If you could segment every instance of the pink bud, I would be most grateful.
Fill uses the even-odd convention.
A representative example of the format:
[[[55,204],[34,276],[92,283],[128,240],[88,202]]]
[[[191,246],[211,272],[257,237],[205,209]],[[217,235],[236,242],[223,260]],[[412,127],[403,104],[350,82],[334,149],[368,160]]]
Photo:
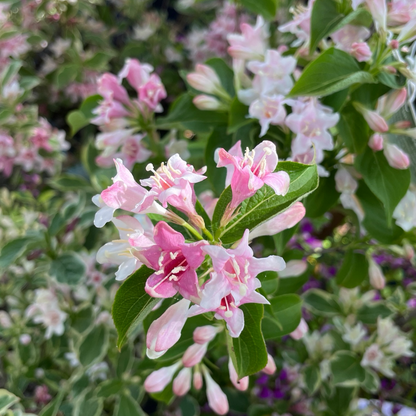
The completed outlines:
[[[31,341],[31,336],[28,334],[22,334],[19,338],[19,342],[23,345],[28,345]]]
[[[306,322],[302,317],[301,320],[298,326],[290,335],[293,339],[298,340],[302,338],[308,332],[309,328]]]
[[[194,344],[189,347],[188,348],[185,352],[182,359],[182,362],[185,367],[192,367],[201,362],[201,361],[205,355],[207,350],[208,343],[204,343],[206,344]]]
[[[383,142],[384,140],[382,135],[377,133],[375,133],[375,134],[371,136],[368,144],[370,148],[374,151],[379,151],[383,149]]]
[[[198,64],[196,66],[196,72],[187,75],[187,80],[190,85],[194,88],[200,91],[207,93],[214,93],[221,89],[221,83],[215,71],[210,67],[206,65]]]
[[[399,121],[395,123],[394,123],[393,127],[396,129],[408,129],[412,125],[411,121],[405,120],[401,120],[403,121]]]
[[[382,70],[386,72],[391,74],[395,74],[397,73],[397,69],[396,68],[392,66],[387,65],[380,68],[382,69]]]
[[[231,357],[230,356],[228,365],[230,378],[231,381],[237,390],[244,391],[248,388],[249,381],[249,377],[248,376],[241,378],[243,379],[238,380],[238,376],[232,361]]]
[[[307,262],[303,260],[290,260],[290,261],[286,263],[286,268],[278,273],[280,278],[295,277],[302,275],[305,272],[307,268]]]
[[[200,370],[194,370],[193,379],[193,385],[196,390],[200,390],[202,387],[203,383],[202,374],[198,371]]]
[[[208,403],[211,409],[219,415],[223,415],[227,414],[229,410],[229,406],[227,397],[221,389],[219,385],[214,381],[206,369],[204,369],[204,375],[206,383],[207,389],[207,393]]]
[[[406,100],[407,96],[407,91],[405,87],[401,89],[394,90],[384,95],[379,99],[377,109],[380,114],[385,118],[388,118],[395,114],[404,104]]]
[[[249,239],[251,240],[257,237],[267,235],[274,235],[286,229],[292,228],[295,225],[304,217],[306,210],[301,202],[296,202],[284,212],[269,220],[257,227],[252,230],[249,235]]]
[[[146,379],[144,385],[146,391],[150,393],[163,391],[165,388],[171,381],[178,368],[180,367],[181,363],[180,361],[168,367],[163,367],[151,373]]]
[[[190,301],[185,299],[183,299],[168,308],[157,320],[153,321],[149,328],[146,339],[147,349],[147,356],[152,359],[157,358],[161,356],[180,339],[182,329],[187,320]]]
[[[191,385],[191,382],[192,370],[189,368],[184,367],[179,373],[173,382],[173,393],[178,396],[182,396],[186,394],[190,389]]]
[[[387,144],[384,149],[384,154],[390,166],[396,169],[408,169],[410,162],[408,155],[395,145],[393,144]]]
[[[415,254],[415,252],[413,248],[409,243],[405,243],[403,247],[404,248],[405,258],[410,261],[411,260],[412,260]]]
[[[399,47],[399,42],[395,39],[393,39],[392,41],[391,39],[390,46],[393,49],[398,49]]]
[[[362,42],[358,43],[354,42],[351,47],[350,54],[357,59],[358,62],[362,62],[370,60],[372,56],[372,54],[371,50],[369,46],[366,42]]]
[[[389,128],[387,123],[382,116],[375,111],[370,110],[359,103],[355,102],[354,105],[357,110],[361,113],[371,129],[377,132],[382,133],[388,131]]]
[[[220,327],[213,326],[209,325],[205,325],[207,326],[198,327],[194,330],[193,335],[193,339],[195,343],[200,344],[204,344],[209,342],[213,340],[218,332],[219,332],[223,329]]]
[[[211,96],[205,95],[198,95],[193,99],[193,103],[198,109],[203,110],[216,110],[220,109],[225,106],[217,99]]]
[[[266,365],[261,371],[269,375],[273,375],[276,371],[276,365],[273,357],[269,354],[268,355],[268,361]]]
[[[385,278],[380,266],[372,259],[370,259],[369,262],[369,272],[370,284],[376,289],[380,290],[384,288],[385,286]]]

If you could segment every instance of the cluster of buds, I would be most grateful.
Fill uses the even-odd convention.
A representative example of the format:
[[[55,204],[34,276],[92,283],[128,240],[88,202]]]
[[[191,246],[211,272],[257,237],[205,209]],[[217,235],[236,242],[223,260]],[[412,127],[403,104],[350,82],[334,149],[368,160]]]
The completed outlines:
[[[184,298],[175,303],[158,319],[153,322],[147,334],[148,357],[158,358],[179,340],[186,318],[213,311],[217,319],[224,320],[232,337],[239,337],[244,327],[244,313],[239,307],[247,303],[269,304],[268,300],[255,290],[262,286],[256,275],[265,271],[282,271],[286,264],[281,257],[273,255],[263,258],[255,258],[249,243],[254,237],[273,234],[293,226],[303,218],[306,209],[298,202],[282,213],[253,229],[245,231],[241,239],[230,248],[226,248],[214,238],[196,207],[197,199],[193,185],[203,180],[205,169],[197,170],[175,154],[157,169],[149,164],[148,169],[154,175],[137,183],[130,172],[120,160],[116,160],[117,174],[113,179],[113,184],[93,199],[100,208],[94,220],[98,227],[111,220],[120,231],[120,239],[104,245],[98,252],[97,260],[101,263],[111,262],[120,265],[115,277],[121,281],[143,265],[155,271],[146,281],[145,291],[154,298],[171,298],[179,294]],[[244,157],[239,143],[229,151],[219,150],[218,167],[227,166],[227,182],[231,187],[233,197],[223,216],[229,221],[238,213],[240,205],[244,200],[253,196],[264,184],[268,184],[277,195],[284,195],[289,189],[289,175],[284,172],[273,172],[278,161],[275,145],[265,140],[253,150],[246,149]],[[171,227],[168,222],[181,226],[184,234],[188,233],[195,240],[188,243],[182,233]],[[137,214],[133,217],[125,215],[112,218],[117,208]],[[154,226],[147,216],[141,214],[149,214],[151,218],[160,220]],[[186,214],[187,220],[178,214]]]
[[[140,63],[137,59],[128,58],[118,76],[108,73],[103,74],[98,81],[98,93],[104,98],[94,112],[97,116],[91,121],[100,127],[101,133],[96,136],[96,147],[104,152],[97,159],[98,165],[106,167],[111,166],[113,158],[118,157],[122,158],[127,167],[131,167],[136,163],[144,162],[150,157],[151,153],[144,145],[142,141],[149,129],[149,125],[152,121],[155,112],[159,112],[163,110],[160,103],[167,95],[164,87],[158,75],[154,73],[152,65]],[[131,99],[122,84],[124,78],[137,93],[137,98]]]

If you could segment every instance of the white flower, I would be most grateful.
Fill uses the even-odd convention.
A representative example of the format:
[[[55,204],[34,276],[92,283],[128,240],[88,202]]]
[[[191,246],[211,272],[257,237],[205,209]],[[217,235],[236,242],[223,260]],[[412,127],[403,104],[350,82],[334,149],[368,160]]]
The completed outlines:
[[[373,344],[367,348],[361,361],[361,365],[365,367],[371,367],[377,369],[381,366],[381,362],[384,357],[384,355],[380,348],[378,344]]]
[[[353,327],[347,324],[345,325],[344,330],[345,331],[343,335],[342,336],[343,340],[348,343],[355,346],[355,345],[359,344],[366,334],[366,330],[362,324],[360,323],[359,323]]]
[[[377,337],[376,342],[381,346],[386,345],[390,343],[399,336],[399,329],[394,325],[393,321],[389,318],[382,319],[378,317],[377,326]]]
[[[406,194],[396,207],[393,213],[393,216],[396,220],[396,224],[400,226],[405,232],[409,231],[416,226],[416,192],[413,190],[408,190]]]

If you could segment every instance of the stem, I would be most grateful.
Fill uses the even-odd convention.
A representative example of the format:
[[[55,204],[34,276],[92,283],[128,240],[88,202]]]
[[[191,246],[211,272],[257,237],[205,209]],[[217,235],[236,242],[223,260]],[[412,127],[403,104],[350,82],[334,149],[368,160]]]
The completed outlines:
[[[203,240],[203,238],[199,232],[189,224],[187,222],[183,221],[180,225],[187,229],[193,236],[199,240]]]
[[[214,238],[212,234],[207,228],[203,228],[202,230],[205,235],[206,235],[211,242],[212,240],[213,242]]]

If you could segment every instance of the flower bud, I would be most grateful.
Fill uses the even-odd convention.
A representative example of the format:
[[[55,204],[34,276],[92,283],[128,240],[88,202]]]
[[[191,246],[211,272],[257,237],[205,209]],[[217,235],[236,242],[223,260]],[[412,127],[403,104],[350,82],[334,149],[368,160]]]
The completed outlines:
[[[391,40],[391,41],[389,45],[392,49],[398,49],[399,47],[399,42],[395,39]]]
[[[21,336],[20,334],[19,341],[22,345],[26,345],[30,344],[31,340],[31,336],[28,334],[22,334]]]
[[[12,322],[10,317],[8,313],[4,311],[0,311],[0,326],[4,328],[9,328],[12,326]]]
[[[202,358],[205,356],[207,349],[208,343],[204,343],[206,344],[194,344],[187,348],[182,358],[182,362],[185,367],[192,367],[201,362]]]
[[[379,100],[377,108],[380,114],[385,118],[389,118],[397,112],[404,104],[406,100],[407,96],[407,92],[406,88],[400,88],[402,89],[393,90],[387,94],[383,95]]]
[[[211,94],[215,94],[220,89],[222,89],[220,80],[218,76],[214,70],[210,67],[206,65],[198,64],[196,66],[196,72],[187,75],[187,80],[190,85],[194,88],[200,91]]]
[[[229,410],[229,406],[227,397],[221,389],[219,385],[214,381],[206,369],[204,369],[204,375],[206,383],[207,389],[207,393],[208,403],[211,409],[219,415],[223,415],[227,414]]]
[[[414,249],[412,245],[406,242],[403,247],[404,250],[405,258],[410,261],[411,260],[412,260],[415,254]]]
[[[223,109],[224,105],[217,99],[211,96],[205,95],[198,95],[193,99],[193,103],[198,109],[203,110],[214,110]]]
[[[198,327],[194,330],[193,335],[193,339],[195,343],[199,344],[203,344],[207,343],[211,341],[215,338],[216,334],[222,330],[222,329],[223,328],[210,325],[205,325],[207,326]]]
[[[301,320],[298,326],[290,335],[293,339],[298,340],[302,338],[308,332],[309,328],[306,322],[302,317]]]
[[[189,368],[184,367],[179,373],[173,382],[173,393],[178,396],[183,396],[189,391],[191,386],[191,382],[192,370]]]
[[[276,365],[273,357],[269,354],[268,355],[268,361],[266,365],[261,371],[269,375],[273,375],[276,371]]]
[[[368,144],[370,148],[374,151],[379,151],[383,149],[383,142],[384,140],[382,135],[378,133],[376,133],[371,136]]]
[[[408,155],[395,145],[393,144],[387,144],[384,149],[384,154],[390,166],[396,169],[408,169],[410,162]]]
[[[280,278],[295,277],[302,275],[306,270],[307,268],[307,262],[303,260],[291,260],[286,263],[286,268],[278,273]]]
[[[375,111],[369,109],[365,107],[360,103],[354,102],[354,107],[361,113],[371,129],[376,132],[382,133],[388,131],[389,128],[387,123],[383,117]]]
[[[179,360],[178,362],[168,367],[163,367],[151,373],[146,379],[144,385],[145,389],[148,393],[159,392],[164,390],[165,388],[171,381],[178,368],[180,367],[181,363]]]
[[[385,278],[380,266],[371,258],[369,260],[369,272],[370,284],[376,289],[380,290],[384,288],[385,286]]]
[[[370,60],[372,56],[372,54],[371,50],[369,46],[366,42],[360,42],[358,43],[356,42],[352,44],[351,48],[350,53],[358,62],[362,62]]]
[[[200,390],[202,388],[203,382],[202,375],[200,371],[196,369],[195,371],[194,369],[193,380],[193,385],[196,390]]]
[[[243,379],[238,380],[238,376],[232,361],[231,357],[230,356],[228,364],[230,379],[237,390],[243,391],[247,390],[249,382],[249,378],[248,376],[241,378]]]

